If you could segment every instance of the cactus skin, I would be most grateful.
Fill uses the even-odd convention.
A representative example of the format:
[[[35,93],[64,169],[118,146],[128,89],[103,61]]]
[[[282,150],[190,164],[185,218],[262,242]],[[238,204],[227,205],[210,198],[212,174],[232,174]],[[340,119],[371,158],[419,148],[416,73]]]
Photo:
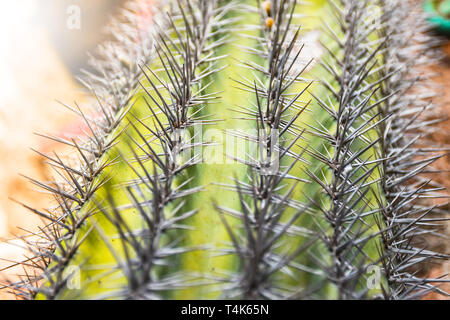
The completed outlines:
[[[410,5],[399,0],[366,0],[312,1],[307,5],[295,0],[281,1],[175,0],[162,2],[152,8],[154,25],[142,25],[138,13],[149,8],[129,7],[124,21],[113,24],[117,41],[102,47],[102,59],[93,61],[98,73],[88,75],[84,82],[96,98],[101,120],[93,120],[78,107],[70,108],[85,121],[91,133],[83,142],[49,137],[74,148],[80,161],[74,166],[62,157],[43,155],[63,178],[52,184],[30,180],[54,195],[58,207],[47,214],[23,205],[50,222],[24,241],[34,256],[21,263],[35,267],[35,273],[22,281],[4,285],[23,299],[188,299],[228,298],[249,299],[369,299],[381,296],[385,299],[419,298],[431,290],[446,294],[435,285],[441,280],[416,278],[410,268],[428,259],[449,259],[446,255],[424,250],[415,239],[421,234],[439,232],[425,228],[446,219],[432,216],[443,212],[423,199],[442,197],[440,187],[420,177],[442,154],[438,148],[418,148],[422,133],[417,130],[435,124],[420,117],[430,107],[424,98],[410,88],[419,88],[424,77],[420,57],[432,44],[430,39],[412,33],[405,15]],[[320,30],[325,55],[306,61],[302,26]],[[236,137],[238,150],[249,144],[252,154],[231,155],[231,163],[219,164],[201,158],[205,154],[225,162],[230,139]],[[379,289],[368,288],[369,267],[380,267],[382,277]],[[379,26],[370,22],[370,8],[375,4],[381,9]],[[213,129],[216,135],[227,134],[224,142],[217,136],[197,136],[199,128]],[[80,276],[80,289],[68,285],[75,276]],[[324,25],[309,13],[330,17]],[[423,21],[416,21],[418,31],[427,32]]]

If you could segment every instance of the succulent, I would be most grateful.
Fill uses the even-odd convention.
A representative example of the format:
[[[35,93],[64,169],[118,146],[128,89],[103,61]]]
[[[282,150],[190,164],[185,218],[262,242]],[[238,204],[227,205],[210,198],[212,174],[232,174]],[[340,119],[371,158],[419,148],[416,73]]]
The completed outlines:
[[[435,40],[427,35],[428,28],[409,2],[398,0],[312,0],[305,3],[295,0],[173,0],[154,3],[151,23],[140,14],[149,10],[131,1],[121,18],[110,25],[114,40],[103,45],[82,80],[94,97],[93,112],[66,105],[85,122],[88,135],[73,140],[47,136],[73,149],[69,156],[43,155],[58,174],[54,182],[30,181],[52,194],[56,207],[44,212],[25,206],[48,222],[23,239],[31,255],[22,262],[28,275],[3,286],[23,299],[329,299],[415,299],[433,290],[448,296],[438,285],[446,279],[427,279],[416,274],[423,262],[450,257],[427,249],[423,236],[440,234],[446,211],[432,199],[446,198],[445,188],[423,176],[433,171],[432,163],[444,155],[442,148],[430,146],[425,136],[440,119],[432,116],[426,65],[433,61]]]

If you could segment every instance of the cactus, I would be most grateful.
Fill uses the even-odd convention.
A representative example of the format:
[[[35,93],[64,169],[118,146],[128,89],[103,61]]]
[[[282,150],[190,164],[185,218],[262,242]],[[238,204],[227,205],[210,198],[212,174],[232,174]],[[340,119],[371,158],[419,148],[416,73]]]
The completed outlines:
[[[432,61],[433,40],[427,36],[427,27],[420,18],[409,16],[410,3],[399,0],[316,0],[305,3],[295,0],[172,0],[153,4],[151,24],[141,22],[139,13],[146,9],[131,2],[122,19],[111,24],[115,41],[105,44],[92,62],[95,72],[86,74],[83,81],[96,101],[96,117],[68,105],[86,124],[89,134],[76,140],[48,137],[74,149],[71,157],[43,154],[60,178],[50,184],[29,179],[53,195],[57,206],[45,213],[23,205],[49,222],[23,239],[32,256],[21,262],[28,273],[21,281],[5,283],[4,288],[25,299],[199,299],[222,298],[249,299],[401,299],[418,298],[433,290],[448,295],[437,284],[446,280],[419,278],[413,269],[428,260],[450,258],[446,255],[428,250],[417,239],[424,234],[438,235],[445,211],[428,200],[447,197],[442,187],[424,178],[422,173],[433,171],[432,163],[444,154],[438,147],[423,147],[423,137],[437,120],[426,117],[430,108],[424,65]],[[321,48],[304,46],[303,38],[316,34]]]

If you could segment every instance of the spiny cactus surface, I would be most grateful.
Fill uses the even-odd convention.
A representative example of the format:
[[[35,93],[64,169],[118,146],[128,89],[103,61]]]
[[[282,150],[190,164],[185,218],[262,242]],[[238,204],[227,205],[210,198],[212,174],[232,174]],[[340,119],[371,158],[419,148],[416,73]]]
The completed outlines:
[[[124,11],[123,19],[112,23],[113,41],[104,45],[93,63],[94,70],[82,79],[95,98],[94,113],[67,106],[83,119],[90,134],[71,140],[49,137],[74,149],[69,157],[42,154],[59,175],[53,183],[30,180],[53,195],[56,206],[45,213],[23,205],[49,222],[24,240],[32,255],[22,262],[28,275],[18,282],[7,282],[4,287],[23,299],[373,299],[416,299],[433,290],[448,295],[438,287],[442,279],[427,279],[416,276],[416,269],[425,261],[450,257],[428,250],[419,238],[428,234],[438,235],[446,213],[430,200],[445,198],[445,189],[421,175],[432,170],[432,163],[443,154],[439,148],[422,145],[428,128],[438,121],[425,116],[432,106],[424,82],[433,44],[419,15],[409,15],[414,6],[401,0],[273,0],[174,0],[154,3],[151,24],[139,14],[149,9],[132,5]]]

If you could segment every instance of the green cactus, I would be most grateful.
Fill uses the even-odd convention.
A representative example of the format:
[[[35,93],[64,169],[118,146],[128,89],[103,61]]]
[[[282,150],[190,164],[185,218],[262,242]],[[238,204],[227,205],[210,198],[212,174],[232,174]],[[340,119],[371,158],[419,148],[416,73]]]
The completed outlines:
[[[449,259],[446,255],[424,250],[416,240],[416,236],[434,232],[442,210],[425,199],[443,197],[441,188],[420,176],[443,154],[438,148],[420,148],[423,132],[437,120],[424,120],[423,114],[432,106],[418,90],[424,79],[420,66],[433,60],[429,50],[433,41],[426,36],[427,27],[420,18],[408,16],[410,5],[400,0],[314,0],[304,4],[294,0],[173,0],[154,4],[151,28],[138,23],[141,7],[132,7],[112,26],[116,41],[104,45],[93,65],[97,71],[83,80],[96,99],[101,119],[93,120],[77,107],[71,109],[85,120],[91,134],[76,141],[50,137],[75,149],[76,161],[57,156],[44,155],[62,178],[51,184],[31,180],[54,195],[58,207],[46,213],[26,207],[49,221],[40,232],[24,239],[34,257],[22,263],[35,267],[34,274],[19,282],[10,282],[3,286],[25,299],[202,299],[219,298],[256,299],[369,299],[373,298],[396,299],[417,298],[432,290],[447,294],[436,286],[437,280],[417,278],[411,269],[428,259]],[[380,278],[373,279],[373,270],[379,270]],[[304,46],[307,38],[318,37]]]

